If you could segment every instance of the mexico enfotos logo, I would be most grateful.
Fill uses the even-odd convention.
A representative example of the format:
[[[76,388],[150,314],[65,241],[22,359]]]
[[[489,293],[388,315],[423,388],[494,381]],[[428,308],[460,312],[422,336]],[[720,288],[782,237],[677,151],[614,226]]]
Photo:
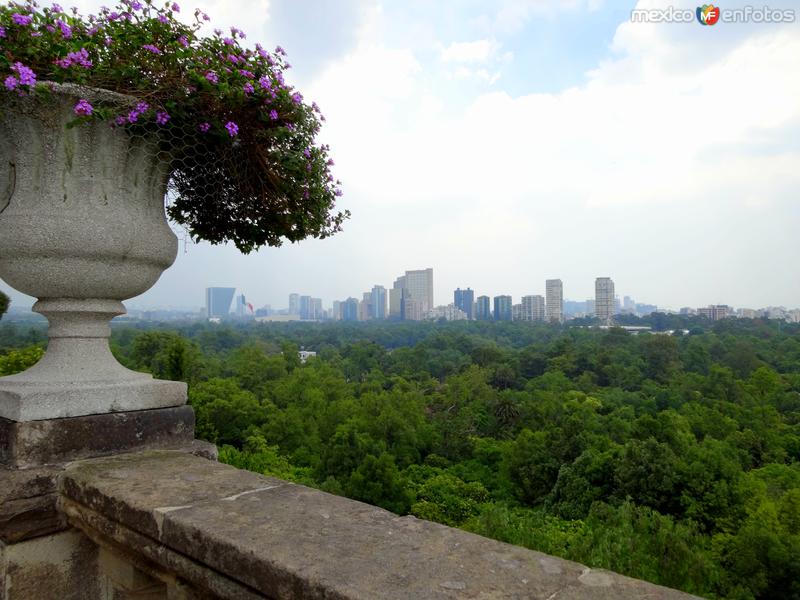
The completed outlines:
[[[713,4],[699,5],[695,10],[672,7],[648,9],[635,9],[631,11],[631,22],[636,23],[689,23],[696,22],[703,26],[711,26],[721,23],[793,23],[796,19],[796,11],[792,9],[773,9],[767,6],[755,6],[749,5],[742,8],[730,9],[725,9]]]

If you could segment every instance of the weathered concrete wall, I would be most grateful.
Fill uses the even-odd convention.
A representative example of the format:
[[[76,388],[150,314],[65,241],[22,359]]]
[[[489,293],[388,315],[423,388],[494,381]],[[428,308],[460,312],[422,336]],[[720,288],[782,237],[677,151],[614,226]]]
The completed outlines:
[[[6,600],[101,600],[97,566],[98,548],[83,534],[75,529],[10,545],[0,544],[0,599]]]

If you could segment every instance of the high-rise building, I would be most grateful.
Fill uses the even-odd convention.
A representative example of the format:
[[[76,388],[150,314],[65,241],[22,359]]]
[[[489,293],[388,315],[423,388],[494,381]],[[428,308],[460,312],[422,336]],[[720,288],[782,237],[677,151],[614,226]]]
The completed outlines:
[[[206,316],[209,318],[223,318],[229,316],[231,304],[236,288],[231,288],[211,287],[206,289]]]
[[[454,292],[454,305],[461,310],[467,315],[467,319],[471,320],[475,318],[474,313],[474,291],[469,288],[462,290],[458,287]]]
[[[389,318],[399,320],[403,318],[404,311],[403,308],[403,302],[406,296],[405,280],[405,276],[401,276],[396,279],[391,290],[389,292]]]
[[[375,285],[372,290],[371,295],[371,318],[379,320],[383,320],[387,318],[387,291],[383,286]]]
[[[476,299],[475,308],[475,318],[479,320],[492,320],[491,305],[491,300],[488,296],[484,296],[480,296]]]
[[[629,296],[624,296],[623,299],[622,309],[625,313],[634,314],[636,313],[636,304],[634,300]]]
[[[563,322],[564,318],[564,310],[563,285],[561,279],[548,279],[546,282],[546,320],[549,322]]]
[[[546,317],[545,297],[539,295],[528,295],[521,298],[521,309],[520,320],[529,321],[544,321]]]
[[[424,313],[433,308],[434,304],[433,295],[433,268],[429,268],[421,270],[405,271],[405,283],[404,287],[408,290],[409,296],[414,300],[420,302],[422,312]]]
[[[350,297],[341,303],[342,309],[342,321],[358,321],[359,303],[357,299]]]
[[[242,294],[236,297],[235,308],[235,312],[236,316],[241,318],[246,316],[248,312],[247,307],[246,295]]]
[[[512,321],[520,321],[524,320],[523,315],[522,303],[518,304],[512,304]]]
[[[362,295],[362,299],[363,300],[359,301],[358,318],[359,321],[366,321],[371,319],[372,311],[371,306],[372,296],[371,292],[364,292]]]
[[[614,282],[608,277],[598,277],[595,283],[595,314],[602,323],[607,324],[612,321],[615,311],[615,301]]]
[[[289,294],[289,307],[288,312],[292,315],[299,315],[299,294],[295,293]]]
[[[299,296],[298,313],[301,320],[311,320],[311,297],[307,295]]]
[[[499,321],[512,321],[512,297],[507,295],[501,295],[499,296],[495,296],[493,300],[494,304],[494,320]]]
[[[342,319],[342,303],[335,299],[332,303],[331,320],[337,321]]]
[[[309,314],[308,316],[309,320],[321,320],[323,317],[322,300],[319,298],[311,298],[309,304]]]

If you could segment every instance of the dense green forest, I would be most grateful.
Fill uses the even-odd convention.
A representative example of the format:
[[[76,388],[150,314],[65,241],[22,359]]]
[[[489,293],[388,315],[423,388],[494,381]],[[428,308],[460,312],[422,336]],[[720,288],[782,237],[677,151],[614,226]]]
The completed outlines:
[[[673,322],[663,314],[650,320],[659,328],[685,325],[688,335],[631,335],[622,330],[488,322],[323,324],[128,326],[115,327],[111,347],[124,364],[160,377],[188,381],[190,401],[197,413],[197,435],[220,445],[220,459],[243,468],[277,476],[502,540],[713,598],[800,599],[800,326],[755,320]],[[0,325],[0,374],[14,373],[39,359],[44,341],[43,330],[8,323]],[[301,365],[297,349],[317,350],[318,357]]]

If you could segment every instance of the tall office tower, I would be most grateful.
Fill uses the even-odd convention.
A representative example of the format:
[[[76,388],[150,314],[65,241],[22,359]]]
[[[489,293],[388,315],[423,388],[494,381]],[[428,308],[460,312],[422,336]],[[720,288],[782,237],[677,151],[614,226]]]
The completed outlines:
[[[405,271],[405,287],[408,291],[410,298],[421,303],[421,307],[422,313],[425,313],[434,307],[433,292],[433,268],[429,268],[421,270]]]
[[[298,313],[301,320],[307,320],[311,319],[310,314],[311,296],[304,295],[299,297],[299,306]]]
[[[323,317],[322,300],[319,298],[311,298],[309,305],[309,320],[321,320]]]
[[[332,320],[337,321],[342,319],[342,303],[335,299],[332,303],[332,317],[331,315]]]
[[[475,318],[479,320],[491,320],[492,316],[491,312],[490,297],[483,295],[485,296],[480,296],[476,299],[475,308]]]
[[[387,315],[387,291],[383,286],[375,285],[372,290],[371,295],[371,315],[373,319],[382,320],[386,319]]]
[[[494,304],[494,320],[499,321],[512,321],[512,297],[507,295],[495,296],[493,300]]]
[[[372,319],[372,292],[364,292],[362,295],[362,299],[359,303],[359,320],[364,321]]]
[[[230,312],[230,308],[236,288],[230,288],[212,287],[206,289],[206,316],[209,318],[223,318],[228,316]]]
[[[546,316],[545,303],[545,298],[540,295],[528,295],[521,298],[521,311],[520,320],[529,321],[544,321]]]
[[[595,314],[603,324],[607,324],[611,323],[614,315],[615,305],[615,301],[614,282],[609,277],[600,277],[596,279],[595,288]]]
[[[403,300],[403,320],[414,321],[421,321],[429,311],[423,310],[423,302],[415,299],[409,295],[406,299]]]
[[[236,297],[235,308],[235,313],[237,317],[243,317],[247,315],[247,304],[245,295],[243,294]]]
[[[463,311],[467,315],[467,319],[471,320],[475,318],[473,306],[474,306],[474,291],[469,288],[462,290],[458,287],[454,292],[454,303],[455,307]]]
[[[520,302],[520,304],[512,304],[512,321],[520,321],[524,320],[523,310],[523,306]]]
[[[358,321],[359,301],[354,298],[350,297],[342,302],[342,320],[347,321]]]
[[[396,279],[391,290],[389,292],[389,318],[399,320],[403,318],[403,303],[406,294],[405,283],[405,277],[401,276]]]
[[[294,315],[299,315],[299,294],[295,293],[289,294],[289,314]]]
[[[546,320],[549,322],[564,322],[564,317],[563,285],[561,279],[548,279],[546,282]]]

